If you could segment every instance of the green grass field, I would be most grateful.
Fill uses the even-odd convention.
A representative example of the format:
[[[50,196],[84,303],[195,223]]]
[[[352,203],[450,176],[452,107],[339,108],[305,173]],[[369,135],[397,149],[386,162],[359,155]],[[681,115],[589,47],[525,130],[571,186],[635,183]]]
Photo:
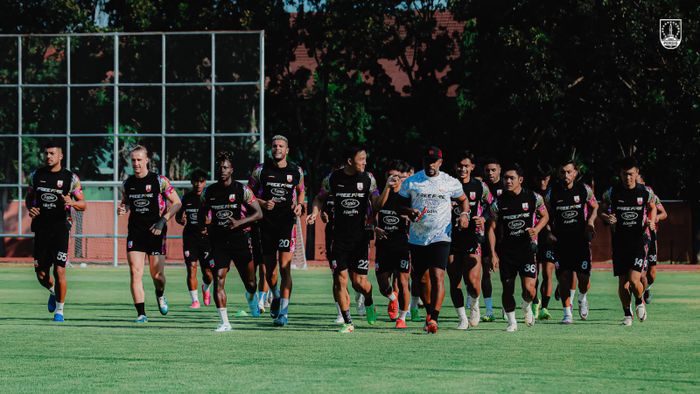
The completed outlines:
[[[232,318],[234,332],[213,333],[219,319],[213,306],[190,311],[182,268],[167,268],[170,312],[166,318],[157,314],[151,283],[147,284],[149,323],[141,327],[131,323],[135,316],[128,288],[127,268],[77,268],[69,270],[69,290],[63,325],[51,322],[46,307],[47,291],[36,283],[32,267],[0,267],[0,392],[103,392],[108,391],[173,392],[207,391],[212,392],[256,391],[313,392],[513,392],[563,392],[696,391],[700,383],[700,276],[699,272],[660,272],[647,322],[627,327],[619,326],[622,315],[615,292],[615,282],[610,272],[595,272],[589,297],[592,309],[588,321],[568,326],[557,325],[562,313],[555,300],[550,303],[555,320],[528,327],[521,323],[517,333],[506,333],[503,319],[465,332],[454,330],[457,319],[448,297],[441,318],[439,335],[423,335],[421,324],[409,322],[409,330],[396,331],[385,316],[386,300],[375,295],[381,310],[380,321],[372,327],[356,317],[356,332],[348,336],[337,333],[328,271],[324,268],[295,273],[295,287],[288,328],[274,329],[269,318]],[[245,305],[241,283],[231,274],[228,287],[230,315]],[[500,301],[500,287],[495,286],[494,297]]]

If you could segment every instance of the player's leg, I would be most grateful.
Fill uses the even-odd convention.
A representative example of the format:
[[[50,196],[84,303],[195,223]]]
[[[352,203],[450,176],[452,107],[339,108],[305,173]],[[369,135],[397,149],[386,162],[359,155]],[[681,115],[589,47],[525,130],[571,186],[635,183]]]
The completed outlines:
[[[629,281],[630,297],[634,297],[635,300],[636,314],[640,322],[644,322],[647,317],[646,307],[643,300],[644,287],[642,283],[642,277],[644,273],[643,271],[639,271],[633,268],[629,270],[628,277]]]
[[[231,331],[231,326],[228,318],[227,307],[227,297],[225,287],[226,277],[230,267],[230,260],[227,264],[219,264],[213,271],[214,295],[214,299],[220,319],[220,323],[215,331],[220,332]]]
[[[425,258],[422,253],[424,247],[412,245],[410,246],[411,264],[411,269],[410,273],[411,279],[412,293],[410,310],[412,321],[420,321],[420,316],[418,306],[418,300],[421,294],[424,294],[427,284],[421,280],[428,274],[428,267],[425,263]]]
[[[191,304],[190,308],[195,309],[201,308],[198,297],[198,284],[197,280],[198,266],[199,265],[197,260],[187,261],[186,259],[187,285],[188,289],[191,299]]]
[[[383,259],[380,261],[379,259],[375,264],[376,271],[375,269],[377,283],[380,293],[389,299],[389,308],[393,302],[397,302],[398,298],[394,292],[393,285],[392,271],[388,269],[389,263],[387,260]],[[397,317],[395,311],[392,317],[391,309],[390,307],[388,312],[390,320],[394,321]],[[386,264],[387,268],[383,268]]]
[[[406,260],[405,267],[401,267],[395,276],[397,278],[398,292],[399,314],[396,323],[396,328],[406,328],[406,319],[409,312],[410,300],[410,274],[408,266],[408,260]]]
[[[469,325],[468,319],[466,313],[464,295],[461,286],[462,281],[465,275],[465,265],[466,254],[457,252],[458,253],[452,253],[449,257],[447,270],[450,286],[450,296],[459,318],[457,329],[464,330],[468,329]]]
[[[279,270],[281,279],[279,285],[269,282],[273,289],[280,289],[275,291],[275,302],[279,297],[278,310],[278,316],[275,322],[276,325],[283,326],[287,324],[288,314],[288,309],[292,291],[293,285],[291,266],[293,256],[293,252],[285,252],[279,251]]]
[[[650,304],[652,297],[651,292],[651,288],[655,282],[656,276],[656,268],[658,256],[657,257],[658,249],[658,243],[656,233],[652,233],[649,248],[647,262],[647,269],[646,273],[643,278],[644,282],[643,282],[645,290],[644,295],[644,300],[645,304]]]
[[[562,324],[569,324],[573,323],[572,307],[570,294],[569,290],[574,279],[574,274],[572,270],[567,267],[566,269],[563,268],[558,271],[557,275],[559,280],[559,284],[557,288],[563,309],[563,315]],[[560,260],[559,264],[563,264],[563,260]]]
[[[624,314],[624,318],[622,324],[627,326],[631,325],[633,320],[633,316],[631,310],[631,297],[630,292],[629,273],[618,274],[618,294],[623,310]]]
[[[537,291],[536,282],[536,264],[533,260],[533,263],[525,265],[525,272],[520,272],[522,292],[522,297],[523,301],[522,308],[524,315],[524,320],[527,326],[531,326],[534,325],[535,319],[532,309],[532,305]]]
[[[212,261],[210,251],[205,251],[200,258],[200,266],[202,278],[202,287],[203,301],[206,306],[210,305],[211,294],[210,293],[210,289],[213,283]]]
[[[469,325],[473,327],[477,326],[480,320],[479,298],[481,293],[481,272],[482,268],[481,261],[481,255],[477,249],[477,253],[469,254],[467,261],[465,276],[464,280],[467,285],[467,294],[469,298],[470,311],[469,320]]]
[[[47,304],[48,310],[51,314],[55,311],[56,307],[56,299],[54,283],[53,279],[50,272],[51,265],[46,264],[46,259],[36,253],[35,254],[35,260],[34,264],[35,268],[35,272],[38,282],[49,291],[49,295]]]
[[[426,305],[426,313],[429,319],[426,319],[428,325],[439,322],[439,316],[444,299],[445,293],[445,287],[444,283],[445,271],[444,267],[430,267],[429,271],[431,283],[431,303]],[[429,326],[429,332],[435,333],[437,326],[434,330]]]
[[[277,267],[278,263],[277,258],[277,252],[272,253],[267,253],[263,254],[263,264],[260,264],[260,269],[261,275],[258,286],[259,307],[261,307],[261,312],[264,312],[264,306],[267,296],[267,292],[269,289],[273,289],[273,299],[270,305],[270,312],[273,319],[278,316],[280,301],[280,296],[277,271]]]
[[[56,301],[56,307],[54,317],[54,321],[60,322],[64,321],[63,317],[64,313],[64,305],[67,291],[66,268],[65,269],[65,263],[62,265],[56,264],[53,271],[54,277]]]
[[[149,255],[149,261],[150,273],[154,286],[160,313],[163,315],[167,315],[169,308],[167,299],[164,295],[166,280],[164,271],[165,265],[165,257],[162,253],[157,255]]]
[[[367,258],[367,252],[358,252],[352,262],[353,264],[349,266],[349,274],[352,286],[355,291],[363,295],[366,311],[366,317],[368,324],[373,325],[377,320],[376,309],[373,303],[372,290],[372,286],[367,274],[369,262]]]
[[[342,333],[351,333],[355,330],[350,312],[350,299],[347,286],[348,286],[349,275],[347,267],[343,264],[340,266],[335,265],[333,272],[333,289],[334,297],[337,301],[339,306],[344,323],[339,331]],[[339,260],[334,260],[335,262]]]
[[[250,249],[234,253],[233,260],[241,280],[244,286],[246,293],[245,297],[249,307],[249,312],[252,317],[260,317],[260,313],[258,301],[256,273],[256,269]]]
[[[145,294],[142,280],[146,256],[145,252],[139,251],[127,251],[127,260],[130,271],[130,288],[135,308],[137,312],[137,318],[136,322],[143,323],[147,321],[145,310]]]
[[[481,288],[483,296],[486,309],[485,314],[482,318],[482,321],[487,322],[493,322],[495,319],[493,311],[493,306],[492,291],[493,291],[491,279],[491,273],[493,269],[490,256],[484,256],[482,260],[483,265],[482,267]]]
[[[551,319],[551,315],[548,310],[548,308],[553,289],[553,277],[555,274],[555,265],[550,252],[542,263],[542,279],[540,287],[540,306],[536,317],[541,320],[547,320]]]
[[[506,314],[507,324],[506,331],[512,332],[517,330],[517,322],[515,316],[515,312],[516,304],[514,296],[515,288],[515,281],[517,273],[502,257],[499,270],[502,287],[502,297],[501,297],[503,308]]]

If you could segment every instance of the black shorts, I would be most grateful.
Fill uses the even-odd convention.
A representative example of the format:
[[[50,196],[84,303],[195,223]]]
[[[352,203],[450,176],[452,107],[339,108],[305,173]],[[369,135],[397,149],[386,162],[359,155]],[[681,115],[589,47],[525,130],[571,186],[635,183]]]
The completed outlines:
[[[250,228],[249,234],[250,236],[250,240],[252,257],[255,265],[259,265],[263,263],[262,237],[261,236],[260,223],[254,223]]]
[[[555,251],[556,249],[556,245],[538,245],[537,260],[538,264],[551,263],[556,264],[558,260],[558,255]]]
[[[138,231],[130,230],[127,238],[127,252],[143,252],[149,255],[166,255],[166,241],[167,227],[165,227],[160,235],[153,235],[150,230],[142,231]]]
[[[646,259],[647,249],[643,242],[638,242],[636,243],[623,243],[617,244],[613,243],[613,270],[614,276],[627,275],[630,270],[641,272],[646,269]]]
[[[591,250],[589,241],[583,235],[578,239],[574,239],[560,238],[555,246],[556,259],[556,269],[562,271],[572,271],[586,274],[590,274],[592,266],[591,259]]]
[[[332,258],[329,260],[330,268],[334,273],[338,273],[344,270],[348,270],[361,275],[367,275],[369,270],[369,246],[367,242],[351,243],[333,242],[331,245],[331,254]]]
[[[237,268],[240,268],[250,263],[253,259],[251,239],[248,235],[245,238],[232,241],[219,241],[211,240],[212,254],[213,259],[210,260],[210,268],[216,270],[230,267],[232,261]]]
[[[450,254],[464,253],[471,254],[481,255],[481,245],[478,241],[477,236],[472,230],[456,230],[452,232],[452,241],[450,245]]]
[[[273,255],[278,252],[288,252],[293,253],[295,249],[296,235],[296,222],[282,223],[269,223],[263,222],[261,225],[262,250],[264,255]]]
[[[499,269],[501,281],[514,278],[519,274],[523,278],[537,278],[537,273],[538,273],[535,253],[534,253],[528,249],[519,251],[512,250],[506,253],[497,251],[499,259]]]
[[[408,246],[401,249],[392,249],[380,247],[376,248],[375,271],[378,273],[395,273],[393,272],[408,273],[410,270],[410,256]]]
[[[69,225],[60,223],[47,230],[35,232],[34,245],[34,261],[35,272],[44,271],[48,269],[53,265],[61,267],[65,267],[68,259]]]
[[[208,238],[204,236],[189,234],[183,234],[183,251],[185,263],[189,265],[193,262],[198,261],[203,266],[209,266],[209,262],[212,258],[211,249]]]
[[[471,253],[461,252],[451,252],[453,260],[451,264],[457,264],[463,266],[466,271],[469,271],[477,266],[482,264],[483,259],[479,258],[480,259],[475,259],[470,257]],[[489,259],[490,262],[490,256]]]
[[[658,253],[658,247],[657,232],[651,232],[651,236],[649,240],[647,256],[647,266],[649,267],[657,265]]]
[[[441,241],[427,245],[418,245],[410,244],[411,263],[417,273],[421,274],[426,270],[430,268],[437,268],[445,270],[448,263],[450,251],[450,242]]]

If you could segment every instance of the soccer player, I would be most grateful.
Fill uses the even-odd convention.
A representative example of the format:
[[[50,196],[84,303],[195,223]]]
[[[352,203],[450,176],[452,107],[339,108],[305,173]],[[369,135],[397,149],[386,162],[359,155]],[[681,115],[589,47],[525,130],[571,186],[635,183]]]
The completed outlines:
[[[606,191],[603,196],[601,217],[605,223],[612,226],[612,241],[613,271],[618,280],[618,293],[624,312],[623,326],[631,326],[633,321],[631,309],[631,295],[635,297],[636,313],[641,323],[647,319],[647,313],[643,298],[644,287],[641,279],[644,269],[646,255],[645,232],[647,227],[654,232],[657,219],[657,210],[653,195],[647,188],[637,182],[639,170],[636,160],[628,157],[619,162],[620,182]]]
[[[545,199],[548,209],[551,214],[550,227],[555,240],[554,249],[557,258],[557,275],[559,283],[558,287],[561,301],[564,309],[563,324],[571,324],[573,320],[570,293],[571,283],[574,279],[574,271],[578,278],[578,284],[580,293],[578,298],[580,319],[587,320],[589,308],[587,293],[590,287],[591,257],[591,241],[595,233],[594,223],[597,216],[598,204],[591,187],[578,180],[578,166],[573,160],[569,159],[560,164],[558,172],[560,181],[552,185]]]
[[[288,139],[281,135],[277,135],[272,138],[271,145],[271,160],[256,166],[251,175],[249,182],[249,186],[255,194],[258,202],[264,212],[260,226],[266,279],[275,296],[271,306],[271,313],[275,326],[286,326],[288,322],[288,307],[292,289],[291,264],[296,242],[296,219],[303,214],[304,206],[304,178],[302,168],[286,159],[289,153]],[[278,264],[281,277],[281,286],[278,286],[277,268]]]
[[[458,156],[459,161],[455,164],[454,171],[462,186],[463,191],[469,202],[471,221],[469,227],[465,230],[457,228],[453,231],[449,261],[447,270],[450,283],[450,295],[460,320],[457,328],[463,330],[477,326],[480,320],[479,299],[481,288],[481,244],[484,238],[485,225],[484,210],[488,208],[493,200],[490,192],[486,184],[472,177],[475,166],[475,157],[470,151],[465,151]],[[456,227],[462,212],[458,201],[453,200],[452,219]],[[465,282],[469,298],[470,314],[468,319],[464,305],[464,296],[461,289],[461,281]]]
[[[371,284],[367,277],[369,265],[369,242],[366,224],[371,218],[370,213],[373,205],[376,206],[379,194],[374,176],[365,170],[367,159],[367,152],[362,147],[349,147],[344,156],[346,165],[341,169],[335,170],[324,179],[321,189],[313,201],[312,212],[307,218],[307,224],[314,224],[316,219],[325,200],[331,195],[334,200],[335,213],[332,238],[330,266],[333,272],[333,286],[334,296],[340,307],[344,322],[340,330],[341,333],[353,333],[354,327],[350,312],[350,301],[347,289],[348,277],[356,291],[364,295],[367,321],[372,326],[376,321],[376,311],[373,301]]]
[[[525,316],[524,321],[527,326],[533,326],[535,321],[532,309],[532,302],[536,293],[537,264],[536,263],[537,236],[548,221],[548,214],[542,197],[538,194],[523,187],[523,171],[516,163],[504,167],[504,178],[506,190],[491,206],[491,218],[488,235],[494,269],[499,269],[503,288],[502,301],[508,323],[505,331],[512,332],[517,331],[517,322],[515,318],[515,279],[519,275],[521,279],[523,304],[522,308]]]
[[[488,322],[493,322],[495,319],[493,309],[491,274],[494,270],[491,260],[490,253],[491,248],[487,245],[483,249],[484,255],[482,261],[482,273],[481,288],[483,295],[486,308],[486,312],[481,321]],[[503,181],[501,178],[501,166],[498,160],[494,158],[489,158],[484,161],[484,165],[483,169],[485,178],[485,183],[488,187],[493,199],[496,200],[501,196],[505,189]],[[488,238],[484,241],[488,242]]]
[[[547,320],[551,319],[551,315],[548,310],[549,303],[552,293],[553,284],[552,278],[555,272],[555,265],[554,240],[549,229],[550,225],[546,225],[542,230],[538,237],[539,240],[537,257],[538,271],[542,273],[542,282],[539,288],[541,297],[537,298],[537,292],[533,303],[535,306],[535,317],[540,320]],[[538,166],[535,181],[535,191],[543,197],[547,195],[550,186],[551,174],[551,168],[548,164],[543,166]]]
[[[212,268],[214,279],[215,302],[220,319],[220,323],[215,332],[222,332],[231,331],[227,310],[227,298],[225,289],[226,277],[232,261],[236,268],[246,290],[246,296],[251,316],[256,317],[260,315],[256,285],[256,274],[251,249],[250,230],[250,224],[262,218],[262,211],[251,189],[247,186],[233,179],[233,155],[228,152],[221,152],[217,155],[218,181],[205,189],[201,197],[202,201],[198,216],[200,227],[206,222],[206,217],[212,217],[206,228],[211,244],[214,264]]]
[[[459,181],[439,170],[443,162],[441,149],[430,146],[423,157],[423,170],[404,180],[399,191],[400,196],[409,199],[410,208],[404,210],[412,221],[409,231],[409,239],[412,269],[411,274],[413,283],[419,282],[425,273],[429,271],[431,292],[429,303],[425,305],[426,315],[425,332],[436,334],[438,329],[439,316],[445,293],[444,284],[444,277],[449,258],[452,227],[452,199],[456,199],[460,207],[459,227],[466,229],[469,224],[469,204]]]
[[[210,289],[213,279],[210,265],[212,258],[209,240],[206,234],[202,234],[198,219],[198,213],[201,206],[201,195],[206,185],[207,174],[201,170],[194,170],[190,177],[192,188],[189,192],[183,195],[182,206],[175,216],[176,222],[184,226],[183,233],[183,251],[187,272],[187,285],[192,301],[190,308],[195,309],[200,308],[197,287],[197,267],[199,263],[202,274],[202,289],[204,305],[210,305]]]
[[[644,300],[645,304],[649,304],[651,300],[651,288],[656,278],[657,253],[658,251],[658,223],[665,220],[668,216],[668,215],[658,195],[656,195],[651,187],[646,186],[641,173],[638,178],[638,183],[645,185],[649,191],[654,195],[654,202],[657,208],[657,221],[655,231],[649,231],[649,241],[647,257],[647,264],[645,273],[642,277],[642,281],[645,289],[644,296]]]
[[[177,213],[181,206],[181,201],[177,193],[165,176],[159,175],[149,170],[149,160],[147,148],[138,145],[130,150],[130,157],[134,174],[126,179],[123,184],[123,194],[122,201],[118,208],[119,216],[129,213],[127,243],[127,259],[130,270],[130,287],[137,315],[136,323],[144,323],[148,321],[145,310],[145,297],[142,280],[143,273],[146,257],[149,261],[150,273],[154,284],[158,307],[161,314],[165,316],[168,312],[168,304],[164,293],[166,281],[164,270],[166,246],[167,221]]]
[[[386,173],[387,179],[387,184],[380,197],[377,225],[375,229],[376,239],[376,252],[375,267],[379,289],[381,294],[389,298],[388,313],[391,320],[396,321],[395,328],[400,329],[407,328],[405,321],[409,311],[410,297],[409,283],[410,261],[408,239],[408,224],[407,219],[399,214],[403,200],[398,194],[403,180],[407,178],[409,165],[400,159],[390,162]],[[398,279],[398,291],[394,291],[392,276]]]
[[[31,173],[28,181],[29,185],[25,201],[25,205],[32,220],[31,229],[35,233],[34,246],[34,265],[37,278],[40,284],[49,290],[48,311],[54,313],[53,322],[64,322],[64,306],[67,289],[67,282],[65,270],[68,259],[68,245],[70,228],[72,224],[71,213],[71,207],[77,211],[84,211],[87,205],[84,199],[80,181],[77,175],[68,170],[62,168],[61,162],[63,158],[62,148],[57,143],[49,142],[43,148],[43,155],[45,166],[38,169]],[[50,271],[53,265],[53,279]]]

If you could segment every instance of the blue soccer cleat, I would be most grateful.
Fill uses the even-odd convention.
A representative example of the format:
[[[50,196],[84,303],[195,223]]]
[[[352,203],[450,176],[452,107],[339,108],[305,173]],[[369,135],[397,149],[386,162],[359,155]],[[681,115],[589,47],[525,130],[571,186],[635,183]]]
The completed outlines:
[[[64,322],[64,316],[62,314],[56,313],[53,318],[53,321],[56,322]]]
[[[146,315],[139,315],[137,319],[133,322],[140,324],[149,322],[148,321],[148,319]]]
[[[281,315],[279,315],[273,322],[274,326],[281,327],[283,327],[287,325],[288,324],[288,320],[287,315],[283,314]]]
[[[161,302],[161,299],[158,300],[158,304],[160,313],[163,315],[167,315],[169,309],[168,304],[167,298],[164,295]]]
[[[47,303],[48,310],[51,314],[52,313],[55,311],[56,307],[56,299],[55,294],[50,294],[48,300],[48,305]]]

